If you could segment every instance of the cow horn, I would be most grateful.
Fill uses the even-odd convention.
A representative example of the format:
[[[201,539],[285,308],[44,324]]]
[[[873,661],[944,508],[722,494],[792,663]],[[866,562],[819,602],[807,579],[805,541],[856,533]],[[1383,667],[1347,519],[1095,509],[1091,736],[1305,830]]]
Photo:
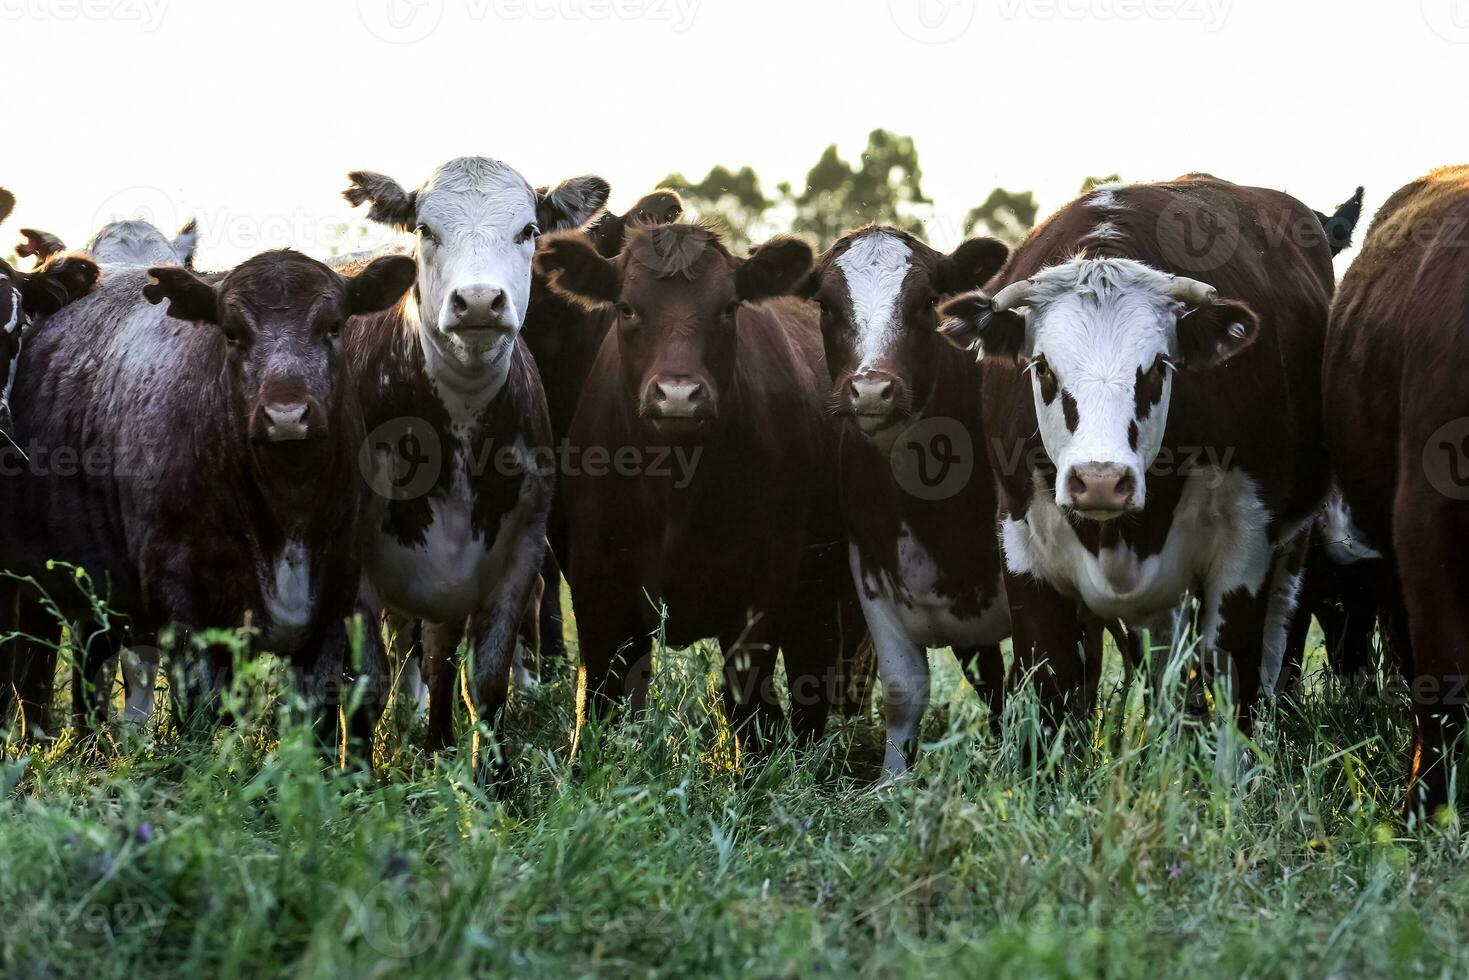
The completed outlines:
[[[994,295],[991,306],[992,310],[998,312],[1009,310],[1017,306],[1024,305],[1033,289],[1033,285],[1030,279],[1025,279],[1008,285]]]
[[[1171,298],[1185,303],[1192,306],[1202,306],[1213,302],[1218,296],[1217,290],[1213,287],[1200,281],[1185,277],[1175,276],[1171,281],[1168,288],[1168,294]]]

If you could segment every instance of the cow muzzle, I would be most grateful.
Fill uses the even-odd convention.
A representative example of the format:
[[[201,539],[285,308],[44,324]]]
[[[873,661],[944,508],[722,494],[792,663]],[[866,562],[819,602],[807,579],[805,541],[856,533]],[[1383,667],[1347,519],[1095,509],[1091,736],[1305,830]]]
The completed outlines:
[[[274,401],[261,404],[253,414],[251,424],[251,440],[257,443],[287,443],[324,438],[327,433],[325,414],[321,406],[315,399],[308,397],[300,400]]]
[[[679,376],[655,379],[646,389],[640,414],[657,433],[669,436],[685,436],[698,432],[717,417],[716,405],[707,383],[693,377]]]
[[[899,408],[903,391],[901,380],[889,373],[877,371],[866,371],[852,377],[847,383],[843,392],[847,405],[848,412],[860,432],[865,436],[871,437],[894,424],[900,415]]]
[[[1065,490],[1064,494],[1058,492],[1059,502],[1088,519],[1097,520],[1108,520],[1138,509],[1140,482],[1133,468],[1118,463],[1090,461],[1069,466],[1061,485]]]
[[[459,287],[451,291],[445,302],[440,319],[441,329],[446,333],[482,343],[493,340],[499,335],[514,333],[521,327],[520,319],[505,288],[491,283],[477,283]]]

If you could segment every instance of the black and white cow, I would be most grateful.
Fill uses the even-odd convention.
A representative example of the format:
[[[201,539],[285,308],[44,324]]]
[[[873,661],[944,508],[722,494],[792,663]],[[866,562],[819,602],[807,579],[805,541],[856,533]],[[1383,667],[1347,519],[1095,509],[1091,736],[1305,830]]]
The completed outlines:
[[[535,241],[544,232],[581,227],[602,208],[610,189],[600,177],[578,177],[541,192],[505,163],[480,157],[450,160],[412,193],[379,173],[354,172],[345,195],[352,204],[370,203],[369,218],[415,235],[418,282],[411,295],[393,311],[353,321],[344,342],[357,376],[369,437],[363,462],[376,491],[364,525],[364,596],[373,610],[422,621],[430,742],[439,749],[452,743],[457,647],[467,639],[471,701],[480,720],[492,726],[505,702],[519,625],[542,561],[553,474],[552,436],[541,381],[520,334],[529,302]],[[502,755],[493,768],[498,779],[509,774]]]

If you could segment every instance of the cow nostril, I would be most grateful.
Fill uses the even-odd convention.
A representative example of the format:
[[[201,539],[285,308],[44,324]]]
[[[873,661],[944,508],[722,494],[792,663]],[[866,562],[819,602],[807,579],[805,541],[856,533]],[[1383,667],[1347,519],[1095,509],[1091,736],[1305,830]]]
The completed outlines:
[[[893,382],[889,381],[883,383],[878,393],[881,401],[889,401],[893,399],[894,386]]]
[[[690,385],[687,397],[690,402],[696,402],[704,400],[704,389],[702,383],[695,382]]]
[[[1131,497],[1135,489],[1136,485],[1133,475],[1129,472],[1124,474],[1116,480],[1114,489],[1117,496],[1124,499]]]
[[[506,304],[506,293],[502,290],[496,292],[490,303],[490,307],[491,311],[497,314],[503,312]]]
[[[1072,471],[1069,475],[1068,480],[1068,488],[1072,497],[1077,498],[1085,496],[1088,488],[1086,482],[1076,471]]]
[[[455,314],[462,316],[468,312],[469,305],[466,299],[456,290],[451,296],[451,305]]]

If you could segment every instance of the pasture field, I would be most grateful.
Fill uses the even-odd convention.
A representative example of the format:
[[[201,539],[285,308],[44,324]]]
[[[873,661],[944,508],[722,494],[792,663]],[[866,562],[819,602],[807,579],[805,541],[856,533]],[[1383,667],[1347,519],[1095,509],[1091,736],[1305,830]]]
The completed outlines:
[[[1405,825],[1396,812],[1408,738],[1406,703],[1347,691],[1316,665],[1300,709],[1271,708],[1251,745],[1205,722],[1185,721],[1170,700],[1155,710],[1114,700],[1087,744],[1036,769],[1019,763],[1035,714],[1020,698],[997,737],[948,653],[936,653],[935,701],[917,771],[892,787],[874,789],[883,738],[876,719],[842,723],[815,749],[778,752],[760,767],[737,771],[720,718],[715,653],[701,649],[661,656],[652,710],[645,720],[590,732],[574,764],[568,757],[573,679],[564,665],[533,695],[516,695],[509,726],[519,782],[506,800],[487,798],[456,757],[431,758],[410,747],[392,722],[382,727],[377,784],[355,775],[324,776],[307,733],[280,721],[268,668],[211,746],[182,746],[166,721],[94,744],[11,745],[0,767],[0,973],[9,978],[62,976],[525,977],[637,976],[1362,977],[1469,975],[1469,844],[1458,825]],[[1220,750],[1246,761],[1216,766]]]

